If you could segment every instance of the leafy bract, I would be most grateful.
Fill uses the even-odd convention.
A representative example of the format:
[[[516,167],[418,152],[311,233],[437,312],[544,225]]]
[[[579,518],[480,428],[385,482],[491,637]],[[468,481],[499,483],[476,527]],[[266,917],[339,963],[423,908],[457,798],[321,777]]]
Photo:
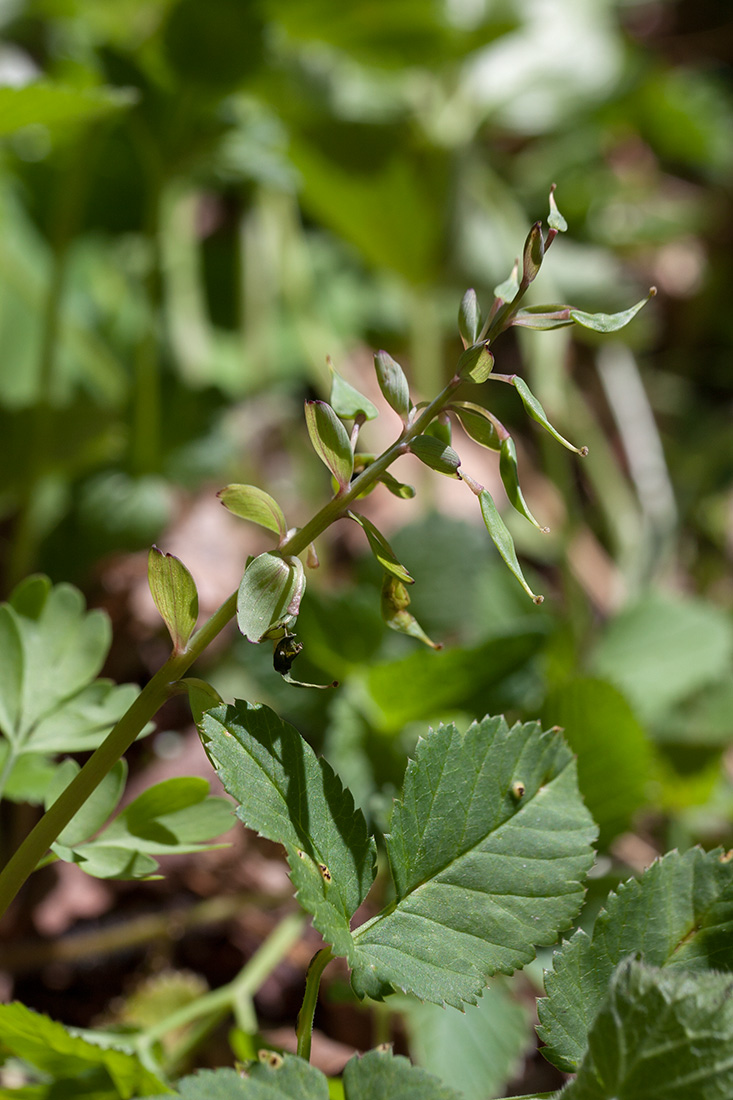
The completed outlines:
[[[82,594],[70,584],[52,586],[46,577],[35,576],[23,581],[0,608],[0,729],[15,757],[30,753],[56,754],[96,748],[114,723],[128,708],[139,691],[135,685],[116,686],[109,680],[95,679],[105,660],[111,640],[110,620],[102,610],[86,611]]]
[[[346,514],[363,529],[373,555],[385,571],[393,575],[404,583],[410,584],[415,582],[407,570],[398,560],[387,540],[370,520],[361,514],[350,511]]]
[[[308,431],[314,450],[336,479],[342,490],[348,485],[354,469],[354,456],[349,437],[343,425],[332,408],[324,401],[310,400],[305,402],[305,414]]]
[[[596,829],[578,794],[574,760],[559,734],[542,733],[537,722],[509,728],[503,718],[486,718],[461,734],[454,725],[440,726],[418,742],[414,759],[408,764],[401,799],[395,804],[387,846],[396,899],[379,915],[356,930],[351,980],[357,994],[379,998],[396,988],[438,1004],[476,1003],[491,973],[510,972],[534,958],[534,945],[551,943],[579,909],[583,895],[581,880],[593,861],[591,845]]]
[[[285,847],[301,905],[313,915],[314,923],[338,954],[349,956],[353,950],[349,922],[373,881],[375,850],[362,813],[355,809],[353,799],[325,760],[317,756],[296,730],[265,706],[238,701],[234,705],[217,707],[204,715],[199,727],[206,747],[224,787],[240,803],[236,813],[246,825]]]
[[[16,1002],[0,1006],[0,1050],[22,1060],[55,1079],[50,1092],[35,1095],[61,1096],[88,1095],[85,1086],[97,1085],[93,1095],[101,1100],[130,1100],[134,1097],[147,1097],[172,1094],[164,1082],[143,1065],[135,1055],[93,1044],[67,1030],[61,1024]]]
[[[587,1037],[615,967],[628,955],[638,952],[648,965],[700,971],[710,969],[733,971],[733,864],[719,851],[707,853],[693,847],[682,856],[673,851],[654,864],[637,880],[630,880],[609,896],[604,910],[598,916],[591,937],[579,929],[553,957],[553,970],[546,975],[547,997],[539,1002],[540,1036],[546,1044],[543,1054],[561,1069],[576,1072],[585,1052]]]
[[[287,524],[282,510],[277,502],[267,493],[256,486],[241,484],[230,484],[218,492],[217,496],[225,507],[235,515],[255,523],[271,531],[283,539],[287,532]]]
[[[629,958],[616,969],[590,1032],[587,1053],[575,1080],[560,1093],[562,1100],[724,1100],[733,1095],[733,980],[729,975],[685,973],[655,969]]]
[[[164,552],[154,545],[149,552],[148,563],[148,581],[153,600],[169,631],[176,653],[184,650],[195,627],[198,616],[198,593],[193,577],[182,561],[172,554]]]
[[[123,761],[119,761],[65,828],[51,848],[60,859],[76,863],[88,874],[100,878],[130,879],[149,878],[159,869],[155,856],[205,851],[220,846],[209,842],[232,827],[232,807],[227,799],[209,796],[209,783],[201,777],[177,777],[163,781],[148,788],[115,817],[106,828],[102,828],[115,809],[124,789],[126,770]],[[47,795],[46,806],[51,805],[79,769],[74,760],[66,760],[58,769]]]
[[[494,366],[494,355],[489,351],[488,342],[468,347],[459,358],[456,371],[463,379],[478,384],[483,383],[490,375]]]
[[[276,553],[267,552],[256,557],[247,567],[238,591],[237,608],[237,619],[240,631],[251,642],[260,642],[272,632],[291,624],[297,616],[305,586],[305,573],[301,561],[294,557],[284,557]]]
[[[479,501],[483,519],[492,540],[504,562],[526,592],[536,604],[543,603],[543,595],[536,595],[529,586],[525,578],[518,561],[512,536],[501,517],[489,492],[484,489],[479,493]]]
[[[367,421],[377,418],[379,412],[372,402],[338,374],[329,358],[328,363],[332,378],[332,384],[330,396],[330,404],[337,416],[346,419],[354,419],[360,417]]]

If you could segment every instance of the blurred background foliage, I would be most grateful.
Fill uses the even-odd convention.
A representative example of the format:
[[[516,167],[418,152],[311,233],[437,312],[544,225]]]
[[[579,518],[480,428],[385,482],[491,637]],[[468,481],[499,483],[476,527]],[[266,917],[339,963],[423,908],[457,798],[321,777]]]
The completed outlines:
[[[34,569],[80,584],[116,621],[111,673],[127,679],[147,676],[163,646],[145,591],[143,550],[155,540],[187,561],[209,612],[237,584],[246,555],[268,548],[213,501],[216,489],[231,481],[257,483],[277,497],[292,522],[303,523],[329,492],[322,468],[309,452],[301,413],[304,396],[329,397],[327,355],[356,386],[374,396],[369,351],[384,346],[405,364],[417,395],[430,397],[451,374],[460,347],[454,317],[468,285],[488,304],[494,285],[506,277],[532,220],[545,216],[551,182],[571,229],[551,251],[530,299],[608,311],[625,308],[655,283],[660,294],[618,338],[571,332],[506,334],[496,348],[498,370],[525,374],[558,429],[591,450],[582,464],[528,424],[511,392],[491,392],[492,407],[517,438],[524,491],[549,535],[506,515],[534,588],[548,596],[541,610],[526,599],[489,544],[470,495],[405,463],[395,473],[420,488],[414,502],[371,496],[365,505],[416,579],[412,609],[429,635],[447,644],[439,654],[386,632],[379,616],[378,576],[356,533],[339,524],[319,548],[323,568],[312,575],[299,624],[301,678],[343,681],[339,692],[295,692],[273,674],[271,650],[232,637],[204,670],[221,692],[270,702],[325,752],[381,827],[411,746],[425,723],[501,712],[563,726],[578,757],[582,790],[601,827],[600,883],[674,845],[733,843],[732,402],[733,286],[733,23],[727,5],[705,0],[361,0],[340,6],[321,0],[1,0],[0,66],[0,553],[5,590]],[[492,489],[499,479],[490,456],[461,439],[454,441],[468,468]],[[365,444],[381,450],[398,424],[388,411],[364,430]]]

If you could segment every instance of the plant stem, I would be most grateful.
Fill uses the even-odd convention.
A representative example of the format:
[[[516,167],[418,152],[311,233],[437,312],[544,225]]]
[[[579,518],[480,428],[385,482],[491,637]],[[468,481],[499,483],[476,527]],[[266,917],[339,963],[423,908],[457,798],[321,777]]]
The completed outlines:
[[[305,993],[298,1017],[296,1029],[297,1041],[297,1055],[307,1061],[310,1061],[313,1023],[321,977],[325,968],[333,957],[330,947],[323,947],[312,959],[307,972]]]
[[[176,683],[236,613],[236,591],[191,638],[185,651],[172,655],[145,686],[140,694],[68,786],[26,837],[0,873],[0,918],[4,914],[13,899],[63,829],[109,771],[129,748],[166,699],[176,691]],[[279,553],[294,556],[302,552],[336,520],[344,514],[352,502],[379,477],[449,402],[461,379],[455,375],[437,397],[425,407],[408,428],[404,429],[397,441],[372,463],[350,484],[349,488],[332,499],[306,524],[281,545]]]
[[[234,1010],[244,1001],[248,1001],[300,938],[306,918],[304,913],[292,913],[281,921],[231,982],[203,996],[173,1012],[161,1021],[147,1028],[136,1037],[133,1044],[139,1049],[146,1049],[167,1034],[206,1016],[223,1013]]]

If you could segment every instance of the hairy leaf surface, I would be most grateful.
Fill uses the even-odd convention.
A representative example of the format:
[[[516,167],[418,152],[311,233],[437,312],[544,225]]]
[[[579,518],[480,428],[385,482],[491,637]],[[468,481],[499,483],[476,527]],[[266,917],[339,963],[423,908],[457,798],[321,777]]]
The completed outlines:
[[[355,932],[356,951],[352,981],[358,994],[378,997],[397,987],[434,1003],[476,1003],[491,973],[510,972],[534,958],[534,945],[551,943],[577,912],[583,898],[582,879],[591,864],[595,827],[578,794],[574,760],[559,734],[542,733],[537,722],[509,729],[503,718],[486,718],[461,734],[454,725],[442,726],[417,743],[415,759],[408,764],[401,800],[395,806],[387,847],[397,898],[384,912]]]
[[[610,977],[618,963],[630,954],[639,952],[648,965],[668,968],[733,970],[733,862],[728,862],[720,850],[708,853],[694,847],[681,856],[674,851],[652,865],[639,879],[630,880],[609,896],[604,910],[598,916],[591,937],[579,929],[554,956],[553,969],[546,977],[547,997],[538,1003],[541,1026],[538,1033],[546,1044],[544,1055],[561,1069],[576,1072],[585,1052],[588,1032],[605,995]]]
[[[727,1100],[733,1093],[733,980],[729,975],[685,973],[655,969],[634,960],[626,960],[617,968],[590,1032],[588,1051],[576,1079],[560,1095],[563,1100]]]

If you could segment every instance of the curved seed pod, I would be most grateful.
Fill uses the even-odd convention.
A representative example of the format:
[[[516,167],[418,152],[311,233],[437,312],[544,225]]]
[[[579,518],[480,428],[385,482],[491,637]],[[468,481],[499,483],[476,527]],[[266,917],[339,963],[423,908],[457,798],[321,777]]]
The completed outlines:
[[[509,435],[501,442],[500,459],[500,473],[507,496],[513,507],[543,533],[549,533],[549,528],[540,525],[531,512],[523,496],[519,483],[516,449],[513,439]]]
[[[346,515],[361,526],[364,531],[373,554],[384,570],[393,575],[405,584],[413,584],[414,580],[406,569],[398,560],[386,539],[371,521],[361,514],[350,511]]]
[[[544,427],[555,439],[568,449],[584,457],[588,455],[588,447],[577,448],[562,436],[550,423],[541,404],[530,390],[526,382],[518,376],[514,376],[512,380],[514,386],[518,393],[529,416]]]
[[[508,567],[535,604],[540,604],[545,600],[543,596],[534,594],[525,579],[517,559],[516,552],[512,536],[501,518],[490,494],[486,489],[479,494],[479,500],[484,521],[494,544]]]

